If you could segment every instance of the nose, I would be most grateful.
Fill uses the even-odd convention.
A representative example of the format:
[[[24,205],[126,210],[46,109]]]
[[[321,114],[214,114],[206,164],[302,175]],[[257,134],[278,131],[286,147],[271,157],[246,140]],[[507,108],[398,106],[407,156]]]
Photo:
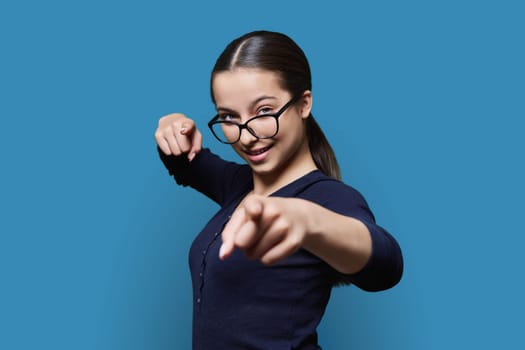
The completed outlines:
[[[248,145],[252,144],[258,140],[258,138],[253,135],[249,132],[248,128],[243,128],[241,131],[239,142],[244,145]]]

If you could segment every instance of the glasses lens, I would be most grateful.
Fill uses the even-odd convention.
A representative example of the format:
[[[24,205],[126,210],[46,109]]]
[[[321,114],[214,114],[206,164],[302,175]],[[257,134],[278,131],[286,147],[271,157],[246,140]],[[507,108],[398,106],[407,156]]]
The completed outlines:
[[[276,135],[278,128],[277,119],[273,116],[261,116],[251,119],[246,125],[249,130],[252,134],[258,138],[262,139],[266,138],[270,138]]]
[[[235,143],[239,138],[239,134],[240,130],[237,124],[233,123],[223,122],[219,122],[221,123],[216,123],[211,126],[212,130],[214,134],[221,142],[228,143]]]
[[[270,138],[276,135],[278,130],[278,122],[276,116],[258,116],[250,120],[243,126],[235,123],[223,121],[212,124],[211,127],[214,134],[222,143],[234,143],[239,141],[241,129],[246,129],[254,136],[260,139]]]

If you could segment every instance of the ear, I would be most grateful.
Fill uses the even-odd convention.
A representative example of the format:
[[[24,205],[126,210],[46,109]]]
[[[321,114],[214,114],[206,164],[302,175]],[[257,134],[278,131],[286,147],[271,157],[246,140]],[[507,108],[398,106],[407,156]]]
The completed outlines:
[[[304,119],[308,118],[311,112],[312,108],[312,94],[310,90],[306,90],[303,94],[301,98],[299,100],[299,106],[301,114],[301,117]]]

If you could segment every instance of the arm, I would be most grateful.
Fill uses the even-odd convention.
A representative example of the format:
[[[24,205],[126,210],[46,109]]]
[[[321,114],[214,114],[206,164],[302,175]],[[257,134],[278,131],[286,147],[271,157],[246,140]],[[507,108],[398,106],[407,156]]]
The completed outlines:
[[[221,205],[226,201],[228,196],[234,195],[234,179],[246,176],[246,168],[238,164],[226,161],[215,155],[207,149],[202,149],[202,135],[195,125],[194,121],[181,114],[171,114],[160,118],[155,135],[159,156],[169,173],[179,185],[190,186],[202,193]]]
[[[261,260],[264,264],[273,264],[290,255],[302,247],[323,260],[344,276],[344,281],[350,282],[365,290],[376,291],[390,288],[400,280],[402,271],[402,259],[399,247],[391,236],[372,222],[366,223],[358,219],[340,214],[307,200],[295,198],[284,198],[249,196],[234,213],[230,221],[223,231],[223,245],[220,252],[221,259],[227,258],[235,247],[242,249],[248,257]]]
[[[375,223],[373,219],[364,220],[342,215],[312,203],[312,207],[304,218],[309,222],[303,242],[303,247],[326,262],[343,275],[340,281],[354,284],[367,291],[378,291],[391,288],[400,281],[403,271],[403,260],[401,250],[396,240],[387,232]]]
[[[372,237],[366,226],[359,220],[336,213],[311,202],[301,200],[301,202],[296,204],[297,208],[304,211],[302,215],[306,221],[305,233],[302,246],[306,249],[326,262],[342,274],[353,274],[362,270],[372,255]]]

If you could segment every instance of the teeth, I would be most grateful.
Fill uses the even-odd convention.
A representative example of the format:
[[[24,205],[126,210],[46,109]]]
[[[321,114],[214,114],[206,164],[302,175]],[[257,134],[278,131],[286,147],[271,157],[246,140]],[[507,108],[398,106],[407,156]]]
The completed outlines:
[[[267,151],[268,150],[268,146],[267,148],[265,148],[255,151],[247,152],[251,155],[256,155],[261,154]]]

